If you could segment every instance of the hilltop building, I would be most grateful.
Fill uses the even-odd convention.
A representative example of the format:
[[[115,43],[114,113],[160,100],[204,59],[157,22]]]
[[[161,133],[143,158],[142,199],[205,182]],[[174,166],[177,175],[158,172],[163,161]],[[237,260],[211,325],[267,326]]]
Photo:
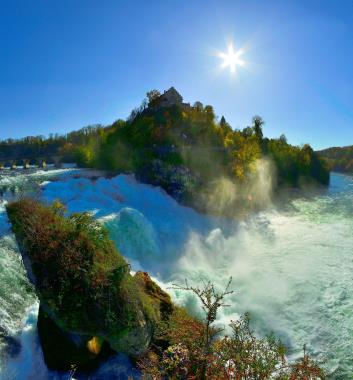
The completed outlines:
[[[182,97],[177,90],[173,87],[172,87],[167,90],[158,98],[157,98],[153,107],[154,108],[161,108],[168,107],[176,105],[178,105],[184,108],[190,108],[190,104],[188,103],[183,103],[183,99]]]
[[[171,87],[171,88],[167,90],[159,97],[158,102],[160,106],[166,106],[166,107],[177,104],[182,104],[183,100],[182,96],[179,93],[174,87]]]

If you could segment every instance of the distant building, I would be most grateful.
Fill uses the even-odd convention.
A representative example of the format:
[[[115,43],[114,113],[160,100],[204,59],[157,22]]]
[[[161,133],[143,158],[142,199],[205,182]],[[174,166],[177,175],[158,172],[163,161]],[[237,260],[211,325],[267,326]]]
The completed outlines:
[[[159,97],[158,102],[159,106],[166,107],[171,106],[177,104],[182,104],[183,100],[183,98],[182,97],[174,87],[172,87],[166,91]]]
[[[156,100],[154,104],[153,108],[161,108],[168,107],[176,105],[178,105],[184,108],[188,108],[190,107],[190,103],[183,103],[183,99],[182,97],[177,90],[173,87],[172,87],[167,90],[158,98]]]

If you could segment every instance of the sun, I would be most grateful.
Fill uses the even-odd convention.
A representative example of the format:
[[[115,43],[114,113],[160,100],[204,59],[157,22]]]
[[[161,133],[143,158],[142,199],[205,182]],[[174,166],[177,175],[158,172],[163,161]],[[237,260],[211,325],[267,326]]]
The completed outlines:
[[[221,68],[224,69],[228,67],[229,67],[231,73],[235,73],[236,69],[236,66],[242,66],[246,63],[240,58],[242,56],[243,52],[241,49],[237,51],[236,52],[232,43],[231,42],[228,46],[228,52],[226,53],[222,53],[224,52],[219,53],[219,58],[223,59],[223,63],[221,64]]]

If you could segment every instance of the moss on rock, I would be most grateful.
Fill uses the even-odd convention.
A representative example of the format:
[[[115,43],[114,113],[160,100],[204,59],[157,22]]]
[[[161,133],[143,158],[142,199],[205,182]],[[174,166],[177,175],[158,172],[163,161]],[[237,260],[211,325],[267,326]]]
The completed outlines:
[[[147,301],[151,304],[153,311],[157,313],[154,317],[158,320],[167,320],[172,313],[174,308],[173,304],[169,295],[160,288],[151,278],[147,272],[137,272],[134,277],[142,289],[144,290]]]

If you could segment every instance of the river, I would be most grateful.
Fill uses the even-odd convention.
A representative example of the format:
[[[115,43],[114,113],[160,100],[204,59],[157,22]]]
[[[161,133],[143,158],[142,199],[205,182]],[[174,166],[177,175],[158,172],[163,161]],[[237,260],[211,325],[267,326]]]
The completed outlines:
[[[0,208],[0,380],[44,379],[42,380],[68,378],[46,370],[36,332],[36,316],[38,305],[34,292],[27,280],[16,244],[6,217],[5,204],[7,200],[29,193],[48,202],[58,198],[65,203],[69,212],[88,211],[105,224],[118,248],[132,265],[133,270],[143,269],[149,271],[159,284],[166,289],[173,283],[182,283],[186,277],[193,284],[209,278],[218,288],[224,287],[231,275],[234,293],[227,301],[232,306],[222,309],[217,322],[224,325],[246,311],[250,312],[253,327],[259,335],[273,331],[287,345],[289,358],[299,355],[304,344],[315,358],[323,362],[332,379],[352,379],[353,372],[353,177],[332,173],[330,186],[327,191],[306,196],[298,194],[276,206],[269,204],[269,208],[240,221],[233,221],[201,215],[189,208],[181,206],[158,188],[138,183],[131,177],[122,175],[109,179],[78,178],[83,172],[75,170],[29,172],[0,174],[0,191],[3,199]],[[197,314],[198,306],[190,295],[180,291],[172,291],[173,299]]]

